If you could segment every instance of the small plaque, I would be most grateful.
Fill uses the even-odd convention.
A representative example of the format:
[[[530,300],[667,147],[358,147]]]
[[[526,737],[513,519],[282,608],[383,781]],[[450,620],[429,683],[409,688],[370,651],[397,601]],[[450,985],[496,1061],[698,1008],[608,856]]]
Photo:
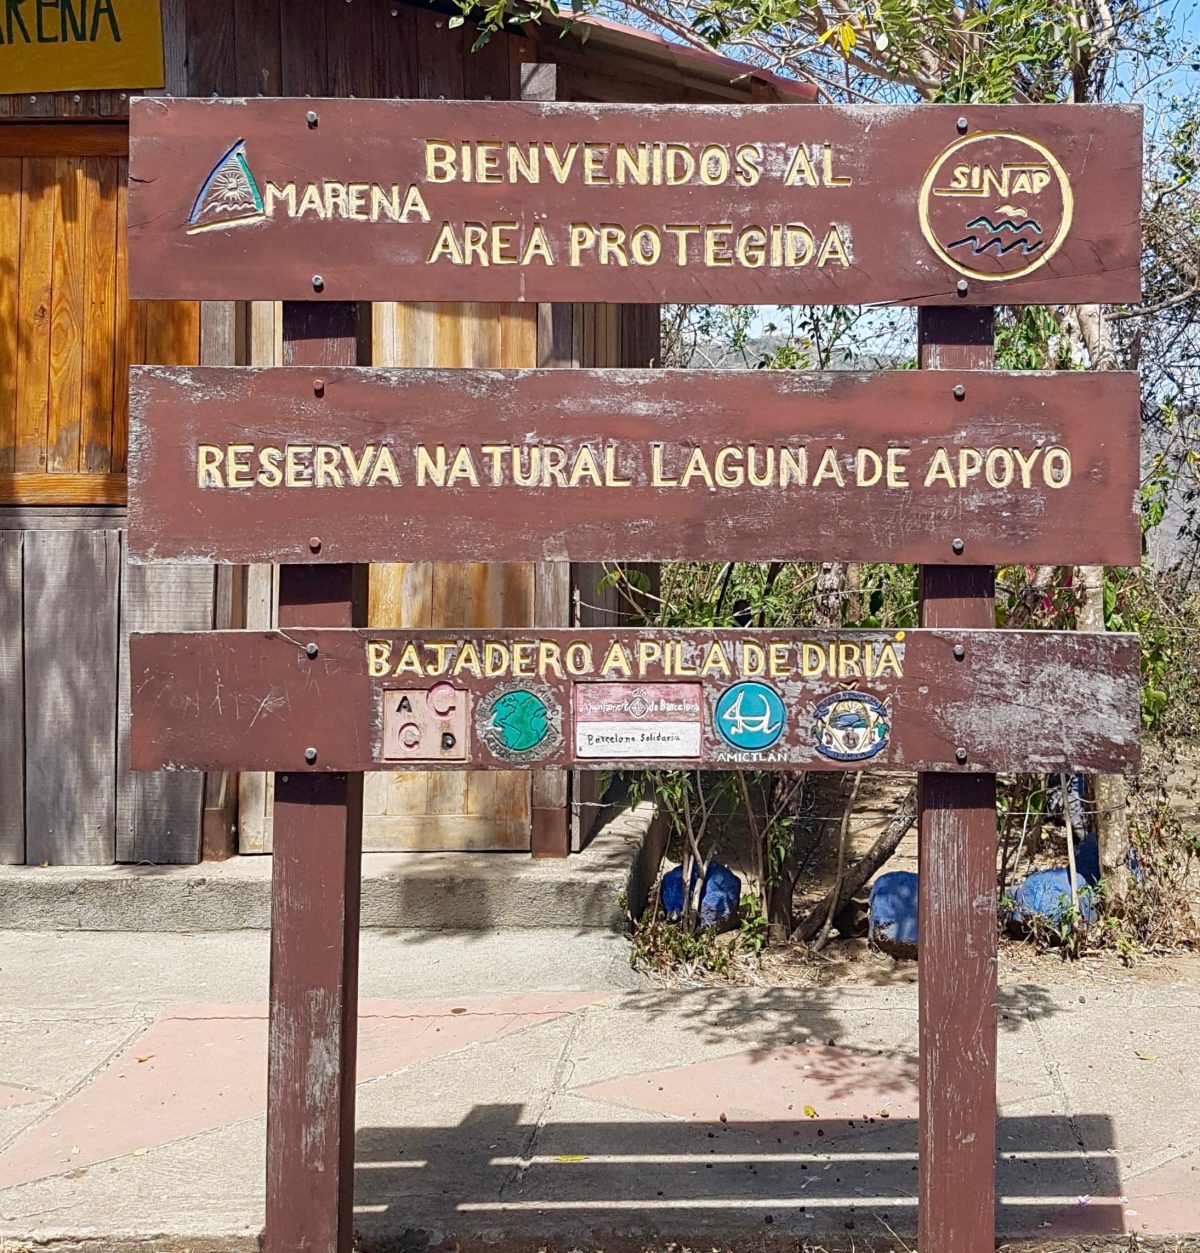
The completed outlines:
[[[390,761],[410,760],[414,762],[463,761],[467,760],[467,724],[470,694],[445,682],[428,689],[383,689],[383,759]]]
[[[611,758],[634,757],[673,759],[701,757],[702,685],[694,683],[658,684],[617,683],[575,684],[575,745],[578,758]]]

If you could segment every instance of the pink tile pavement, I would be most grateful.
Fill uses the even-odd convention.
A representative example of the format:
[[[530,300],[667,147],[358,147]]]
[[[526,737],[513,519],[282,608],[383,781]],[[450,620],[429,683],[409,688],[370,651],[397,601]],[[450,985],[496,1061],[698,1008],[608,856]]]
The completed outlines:
[[[1039,1216],[1044,1227],[1038,1234],[1066,1237],[1127,1233],[1153,1238],[1200,1232],[1200,1152],[1191,1152],[1174,1159],[1154,1169],[1124,1180],[1122,1196],[1091,1196],[1079,1198],[1073,1206],[1047,1210]]]
[[[755,1124],[821,1125],[823,1136],[829,1136],[831,1122],[845,1120],[846,1132],[884,1128],[891,1119],[917,1119],[917,1065],[911,1058],[845,1048],[813,1045],[739,1052],[715,1060],[626,1076],[576,1089],[577,1095],[680,1119]],[[1001,1084],[998,1099],[1002,1103],[1020,1099],[1026,1091],[1015,1084]]]
[[[98,1077],[0,1154],[0,1189],[153,1148],[262,1113],[266,1105],[267,1005],[199,1005],[177,1005],[163,1012],[145,1033]],[[362,1082],[585,1006],[601,998],[595,994],[545,994],[432,1002],[365,1002],[360,1006],[358,1076]]]

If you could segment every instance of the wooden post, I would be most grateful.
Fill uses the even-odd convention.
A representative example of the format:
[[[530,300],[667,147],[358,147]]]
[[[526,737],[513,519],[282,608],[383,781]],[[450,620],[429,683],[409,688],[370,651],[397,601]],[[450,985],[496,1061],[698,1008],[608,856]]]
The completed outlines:
[[[570,852],[570,775],[567,770],[534,770],[531,780],[531,855],[536,858],[563,858]],[[570,619],[570,563],[548,561],[537,563],[535,575],[534,625],[548,627],[568,626]],[[579,364],[571,358],[571,306],[543,304],[538,307],[537,353],[539,367],[569,367]],[[523,62],[520,66],[520,99],[528,101],[553,101],[557,99],[557,67],[552,64]]]
[[[918,1246],[923,1253],[992,1253],[995,1240],[996,953],[996,780],[993,774],[926,773],[919,776],[919,973],[920,1121]],[[920,572],[920,626],[986,628],[995,626],[994,569],[984,566],[922,566]],[[934,307],[918,312],[919,365],[925,369],[988,369],[994,362],[993,310]],[[945,536],[948,559],[956,553],[954,534]],[[969,651],[957,664],[971,666]]]
[[[352,1242],[355,1095],[363,774],[280,774],[276,776],[273,856],[265,1253],[350,1253]],[[279,626],[285,628],[366,625],[366,567],[339,565],[283,566],[280,576]],[[284,364],[314,366],[314,384],[323,367],[357,363],[355,304],[287,304],[283,308]],[[319,523],[315,522],[310,540],[319,543]],[[313,727],[314,743],[319,745],[321,728]]]

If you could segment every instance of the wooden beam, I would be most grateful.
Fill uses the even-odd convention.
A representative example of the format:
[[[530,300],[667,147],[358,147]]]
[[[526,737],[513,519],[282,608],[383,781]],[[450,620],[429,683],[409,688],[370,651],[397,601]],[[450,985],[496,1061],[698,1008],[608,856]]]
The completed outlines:
[[[292,1253],[300,1249],[350,1253],[353,1241],[353,1173],[363,775],[293,773],[276,775],[273,858],[265,1253]],[[283,567],[280,576],[279,626],[286,628],[366,625],[366,568],[332,564],[325,567]],[[286,363],[319,368],[356,363],[357,357],[357,309],[353,304],[283,305],[284,350]]]
[[[99,156],[128,156],[128,123],[124,120],[117,122],[58,122],[30,123],[14,121],[0,122],[0,157]]]
[[[0,505],[124,505],[127,501],[127,481],[125,473],[16,473],[0,475]]]
[[[991,1253],[995,1245],[996,944],[996,779],[994,774],[925,773],[919,776],[919,963],[920,1117],[918,1245],[929,1253]],[[920,622],[923,627],[991,628],[995,626],[994,571],[991,567],[926,566],[920,570]],[[924,369],[989,369],[994,361],[992,309],[929,308],[920,310],[918,325],[920,367]],[[945,535],[948,556],[954,549],[954,535]],[[971,665],[969,655],[953,664]]]

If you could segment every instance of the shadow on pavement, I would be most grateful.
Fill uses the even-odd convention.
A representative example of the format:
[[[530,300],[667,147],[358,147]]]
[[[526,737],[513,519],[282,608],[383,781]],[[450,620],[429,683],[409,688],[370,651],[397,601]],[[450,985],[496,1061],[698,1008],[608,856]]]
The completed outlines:
[[[566,1250],[584,1244],[612,1251],[666,1241],[702,1249],[718,1242],[740,1246],[818,1241],[825,1247],[907,1248],[916,1227],[917,1127],[912,1119],[786,1119],[776,1122],[642,1121],[539,1123],[516,1105],[479,1106],[458,1126],[413,1128],[365,1127],[357,1135],[356,1222],[369,1249],[372,1238],[392,1244],[401,1231],[405,1247],[498,1240]],[[1109,1117],[1034,1115],[998,1119],[997,1229],[1004,1236],[1050,1239],[1121,1234],[1126,1228]]]

